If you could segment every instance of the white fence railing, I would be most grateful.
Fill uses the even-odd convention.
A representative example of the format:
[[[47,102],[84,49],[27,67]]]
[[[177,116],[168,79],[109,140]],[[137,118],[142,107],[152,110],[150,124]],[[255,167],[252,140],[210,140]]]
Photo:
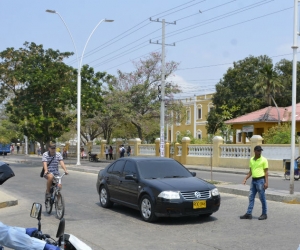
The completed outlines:
[[[201,146],[203,145],[189,145],[188,148],[188,155],[191,156],[200,156],[204,157],[211,156],[212,154],[212,147],[210,144],[209,146],[205,145]]]
[[[150,155],[155,156],[155,144],[150,144],[148,145],[140,145],[139,148],[139,155]]]
[[[251,149],[250,145],[248,146],[229,145],[228,145],[221,145],[220,148],[221,153],[220,156],[222,158],[250,158],[251,154]]]

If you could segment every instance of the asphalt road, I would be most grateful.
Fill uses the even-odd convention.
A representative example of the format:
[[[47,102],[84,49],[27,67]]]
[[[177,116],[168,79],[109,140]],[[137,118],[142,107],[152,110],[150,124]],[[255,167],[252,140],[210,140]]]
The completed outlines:
[[[152,224],[142,221],[139,212],[116,204],[112,209],[104,209],[100,207],[95,185],[97,176],[94,174],[70,171],[70,175],[63,178],[63,193],[66,204],[66,231],[75,235],[96,250],[125,249],[200,249],[208,250],[226,249],[273,249],[297,249],[300,242],[298,235],[299,229],[298,217],[300,206],[268,201],[268,220],[264,221],[256,220],[261,213],[261,207],[259,202],[256,203],[253,215],[253,220],[240,220],[238,216],[245,213],[248,202],[246,197],[227,194],[222,194],[222,200],[220,210],[207,219],[196,217],[174,218],[163,218]],[[1,188],[19,200],[19,205],[0,209],[0,220],[6,224],[27,227],[37,226],[37,221],[29,216],[30,209],[33,201],[44,203],[45,180],[39,177],[40,165],[35,166],[23,164],[11,164],[16,176],[6,182]],[[49,216],[44,211],[42,215],[42,230],[46,233],[55,236],[58,225],[58,221],[53,214]]]

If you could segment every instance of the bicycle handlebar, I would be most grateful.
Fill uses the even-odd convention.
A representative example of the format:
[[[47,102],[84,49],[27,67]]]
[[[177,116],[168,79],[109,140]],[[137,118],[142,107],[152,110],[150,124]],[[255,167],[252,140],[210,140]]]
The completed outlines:
[[[65,171],[61,176],[54,176],[54,177],[59,184],[61,184],[61,180],[64,175],[66,175]]]

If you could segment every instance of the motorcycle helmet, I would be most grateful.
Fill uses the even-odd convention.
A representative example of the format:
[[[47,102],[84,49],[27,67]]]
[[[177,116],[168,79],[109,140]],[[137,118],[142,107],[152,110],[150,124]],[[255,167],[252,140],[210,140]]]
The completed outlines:
[[[0,162],[0,185],[2,185],[5,181],[14,176],[15,176],[14,172],[12,170],[9,166],[9,164],[2,162]]]

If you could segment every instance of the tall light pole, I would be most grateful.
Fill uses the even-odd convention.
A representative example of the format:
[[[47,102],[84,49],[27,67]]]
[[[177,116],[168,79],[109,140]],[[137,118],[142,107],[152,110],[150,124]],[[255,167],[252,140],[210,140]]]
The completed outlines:
[[[63,22],[68,31],[73,43],[75,49],[77,60],[78,66],[77,85],[77,164],[75,165],[81,165],[80,160],[80,142],[81,142],[80,138],[81,138],[80,134],[81,114],[81,72],[82,62],[85,50],[90,39],[93,34],[99,25],[103,22],[112,22],[115,20],[110,20],[104,19],[100,20],[100,21],[93,30],[87,40],[85,45],[81,56],[80,61],[79,60],[77,51],[75,43],[70,31],[68,27],[60,14],[54,10],[46,10],[46,12],[50,13],[57,14]]]
[[[171,44],[165,44],[165,19],[161,19],[163,20],[161,21],[158,19],[154,20],[150,17],[150,21],[158,22],[162,22],[162,41],[161,46],[162,44],[161,65],[161,84],[159,89],[160,93],[161,108],[160,109],[160,156],[163,157],[165,156],[164,148],[165,146],[165,139],[164,128],[165,120],[164,122],[165,116],[165,45],[174,46],[175,46],[175,43]],[[167,23],[170,24],[176,24],[176,21],[172,23]],[[156,40],[155,44],[159,44],[158,40],[157,42]],[[151,41],[150,39],[150,43],[154,43]]]
[[[298,29],[297,25],[298,17],[298,4],[299,0],[294,0],[294,21],[293,42],[293,47],[292,45],[293,53],[293,63],[292,84],[292,118],[291,139],[291,152],[290,173],[290,194],[294,194],[294,169],[295,151],[296,123],[295,121],[296,117],[296,98],[297,70],[297,51],[298,47],[297,43]]]

